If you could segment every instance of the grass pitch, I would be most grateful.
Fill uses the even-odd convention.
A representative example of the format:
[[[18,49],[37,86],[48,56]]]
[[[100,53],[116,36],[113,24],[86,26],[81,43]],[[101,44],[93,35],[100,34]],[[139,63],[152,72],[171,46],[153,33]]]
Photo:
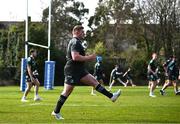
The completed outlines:
[[[113,104],[109,99],[98,93],[97,92],[97,96],[91,96],[90,93],[91,87],[83,86],[76,87],[71,95],[66,102],[61,112],[65,120],[57,121],[50,115],[53,109],[61,91],[63,87],[57,87],[53,90],[46,91],[42,86],[40,89],[40,95],[44,100],[40,102],[33,102],[33,92],[30,93],[28,97],[29,103],[22,103],[20,100],[23,94],[19,91],[19,87],[0,87],[0,123],[36,123],[112,123],[172,123],[180,123],[180,96],[175,96],[172,88],[167,88],[167,96],[160,96],[157,88],[155,94],[158,96],[155,98],[150,98],[148,95],[149,88],[148,90],[147,87],[127,87],[127,88],[116,86],[113,87],[113,92],[120,88],[122,91],[122,96]]]

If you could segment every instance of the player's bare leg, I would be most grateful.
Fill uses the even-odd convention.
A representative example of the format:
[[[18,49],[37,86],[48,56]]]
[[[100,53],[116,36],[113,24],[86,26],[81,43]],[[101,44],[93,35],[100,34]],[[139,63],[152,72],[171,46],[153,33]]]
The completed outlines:
[[[157,79],[157,83],[156,88],[158,88],[159,87],[160,79]]]
[[[91,95],[96,95],[96,91],[94,87],[92,87]],[[101,80],[100,78],[99,83],[104,86],[104,83],[102,79]]]
[[[151,81],[151,84],[149,96],[152,97],[157,97],[154,95],[154,91],[156,87],[157,82],[155,81]]]
[[[135,87],[137,85],[133,84],[133,83],[132,79],[129,80],[129,81],[132,87]],[[127,84],[126,83],[126,85],[127,85]]]
[[[128,85],[129,81],[128,79],[126,82],[126,87]]]
[[[113,80],[110,85],[109,88],[110,91],[115,82],[115,80]]]
[[[149,80],[148,87],[150,90],[151,84],[153,82],[150,81]]]
[[[177,81],[172,81],[173,87],[174,87],[174,91],[176,95],[180,95],[180,91],[178,90],[178,86],[176,82]]]
[[[34,92],[34,101],[37,101],[42,100],[39,96],[38,94],[40,83],[38,80],[39,79],[35,79],[34,85],[35,83]]]
[[[120,83],[124,85],[125,88],[127,86],[126,83],[125,83],[119,78],[116,79],[120,82]]]
[[[95,96],[93,95],[96,95],[95,90],[94,86],[93,88],[92,86],[91,95]]]
[[[91,95],[96,95],[95,89],[96,88],[92,87]],[[104,83],[102,79],[101,80],[100,78],[99,83],[104,86]]]
[[[99,81],[100,84],[104,86],[104,82],[101,78]]]
[[[32,82],[28,82],[26,83],[27,87],[21,100],[23,102],[27,102],[26,98],[31,89],[33,85],[32,86]]]
[[[160,94],[163,95],[165,94],[165,89],[169,86],[171,85],[171,81],[170,80],[166,80],[161,90],[160,89]]]

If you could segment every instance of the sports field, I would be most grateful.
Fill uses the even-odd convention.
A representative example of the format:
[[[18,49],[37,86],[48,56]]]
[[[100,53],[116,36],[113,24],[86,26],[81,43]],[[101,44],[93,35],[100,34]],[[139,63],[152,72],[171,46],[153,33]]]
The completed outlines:
[[[172,88],[167,89],[167,96],[159,96],[159,89],[156,89],[156,98],[150,98],[148,95],[148,91],[147,87],[134,87],[136,88],[128,87],[126,88],[117,86],[112,88],[115,92],[118,88],[122,88],[122,95],[114,104],[110,100],[98,93],[97,96],[90,96],[90,87],[84,86],[79,86],[74,89],[74,91],[69,98],[65,104],[62,110],[62,114],[65,120],[57,121],[50,115],[53,109],[59,95],[60,91],[62,91],[62,87],[57,87],[53,90],[45,91],[42,86],[40,90],[40,95],[44,100],[40,102],[33,102],[33,92],[30,93],[28,99],[31,100],[27,103],[23,103],[20,101],[22,94],[19,90],[19,87],[0,87],[0,123],[36,123],[111,123],[109,124],[116,123],[180,123],[180,96],[175,96]]]

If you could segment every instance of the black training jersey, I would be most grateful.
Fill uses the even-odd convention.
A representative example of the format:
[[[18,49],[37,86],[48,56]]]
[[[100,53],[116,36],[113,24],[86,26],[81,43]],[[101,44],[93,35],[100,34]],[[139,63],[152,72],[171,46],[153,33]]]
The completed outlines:
[[[117,69],[113,69],[111,73],[112,78],[113,77],[116,77],[117,75],[116,76]]]
[[[156,60],[154,60],[152,59],[149,63],[148,65],[152,71],[156,72],[157,66],[158,68]],[[148,73],[152,73],[149,71],[148,69]]]
[[[171,61],[171,59],[168,59],[168,61],[167,59],[163,65],[165,67],[169,66],[168,65]]]
[[[97,62],[95,65],[94,70],[94,75],[97,76],[102,76],[103,74],[103,68],[101,63]]]
[[[80,55],[85,56],[85,51],[82,45],[82,42],[77,38],[72,38],[69,43],[68,45],[66,57],[67,61],[66,63],[66,67],[71,67],[75,69],[84,67],[85,62],[76,61],[75,62],[72,58],[71,52],[79,52]]]
[[[118,69],[113,69],[111,73],[111,77],[117,77],[123,74],[121,73],[123,72],[118,72]]]
[[[167,66],[167,69],[168,73],[178,74],[178,70],[179,72],[176,61],[173,61],[173,60],[169,62]]]
[[[33,75],[38,75],[37,68],[37,64],[34,58],[32,57],[28,57],[27,62],[27,66],[28,64],[31,68],[31,72],[32,70]],[[29,75],[28,72],[25,74]]]

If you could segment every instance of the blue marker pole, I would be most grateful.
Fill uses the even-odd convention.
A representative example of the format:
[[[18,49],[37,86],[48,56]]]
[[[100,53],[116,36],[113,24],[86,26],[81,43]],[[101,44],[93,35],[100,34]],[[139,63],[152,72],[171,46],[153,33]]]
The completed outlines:
[[[44,83],[44,87],[46,90],[50,90],[54,88],[54,82],[55,68],[55,62],[53,61],[46,61],[45,64],[45,68]]]
[[[20,87],[20,91],[24,92],[26,88],[26,73],[27,63],[27,59],[23,58],[22,57],[21,64],[21,78]]]

